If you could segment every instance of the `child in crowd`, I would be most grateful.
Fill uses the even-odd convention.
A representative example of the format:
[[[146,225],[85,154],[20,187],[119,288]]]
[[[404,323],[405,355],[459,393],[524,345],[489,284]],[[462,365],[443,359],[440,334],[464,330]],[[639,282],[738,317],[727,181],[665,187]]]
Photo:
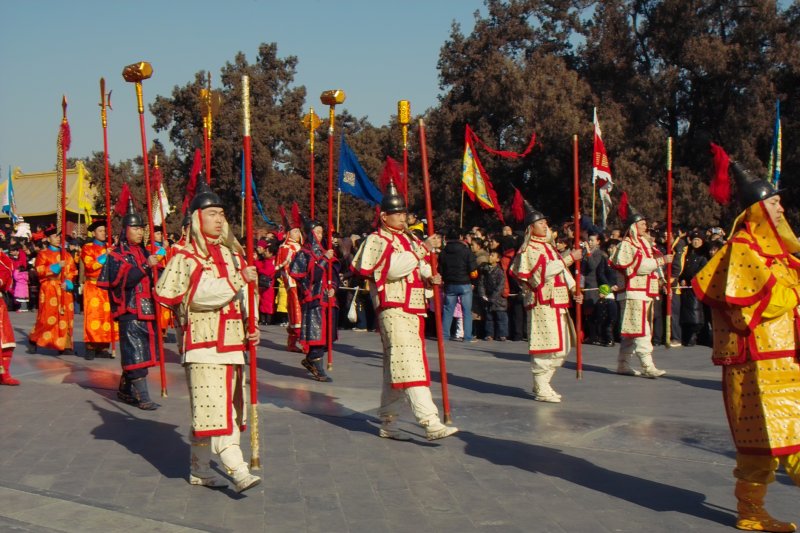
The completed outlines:
[[[508,335],[507,300],[505,294],[505,273],[500,265],[501,253],[497,250],[493,250],[488,255],[488,263],[483,265],[478,285],[478,297],[484,302],[485,316],[485,340],[489,341],[494,340],[505,341]]]

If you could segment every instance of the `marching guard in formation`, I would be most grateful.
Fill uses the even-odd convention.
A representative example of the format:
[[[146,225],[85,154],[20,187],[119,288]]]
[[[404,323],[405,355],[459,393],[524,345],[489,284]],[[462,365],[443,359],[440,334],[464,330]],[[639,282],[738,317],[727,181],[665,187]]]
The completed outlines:
[[[779,194],[768,182],[753,177],[736,163],[731,163],[742,210],[735,222],[732,236],[717,254],[713,256],[693,281],[694,291],[703,302],[711,307],[714,333],[712,357],[714,364],[722,366],[722,389],[727,418],[737,452],[734,472],[738,514],[736,527],[743,530],[777,532],[794,532],[795,524],[774,519],[763,507],[768,485],[774,481],[777,468],[781,465],[795,484],[800,486],[800,366],[798,362],[798,306],[800,299],[800,243],[784,217]]]
[[[48,245],[37,254],[34,265],[40,284],[38,309],[35,326],[28,336],[28,353],[36,353],[36,347],[54,349],[61,355],[74,353],[73,338],[74,308],[72,289],[74,279],[78,271],[71,254],[65,254],[62,261],[61,246],[61,236],[54,224],[44,230]]]
[[[114,357],[109,350],[111,342],[116,342],[119,338],[117,325],[112,319],[108,291],[99,287],[97,283],[104,265],[108,259],[107,252],[107,223],[105,219],[98,219],[87,226],[87,231],[92,232],[93,240],[83,245],[81,249],[81,261],[84,266],[84,273],[83,298],[85,359],[92,360],[95,356],[104,357]]]
[[[525,306],[530,310],[530,317],[528,334],[533,380],[533,391],[534,399],[541,402],[560,403],[562,397],[551,387],[551,380],[557,369],[562,366],[567,355],[576,342],[576,332],[568,311],[571,294],[576,301],[582,301],[582,295],[576,292],[576,284],[568,268],[576,261],[582,259],[582,250],[576,249],[562,257],[553,245],[553,236],[544,214],[534,209],[525,201],[527,231],[525,241],[510,268],[511,274],[522,282]]]
[[[370,280],[370,295],[378,317],[379,327],[384,352],[381,403],[378,413],[381,423],[379,434],[383,439],[408,440],[397,427],[396,420],[403,404],[408,402],[416,420],[425,429],[428,440],[442,439],[456,433],[459,429],[442,424],[430,390],[430,377],[425,346],[425,317],[427,313],[426,282],[440,284],[441,276],[433,276],[428,259],[431,252],[441,247],[441,237],[433,236],[422,242],[406,231],[406,203],[391,181],[380,204],[380,228],[368,236],[353,260],[353,270]]]
[[[192,416],[190,467],[190,484],[219,488],[227,486],[227,482],[215,474],[210,466],[211,452],[218,456],[223,466],[232,474],[235,490],[242,492],[260,483],[261,479],[251,473],[240,448],[240,432],[245,429],[246,419],[244,382],[245,351],[248,342],[258,343],[260,335],[258,329],[249,337],[246,330],[244,287],[257,280],[256,267],[245,264],[244,251],[233,235],[225,218],[224,203],[202,180],[190,204],[191,222],[186,244],[170,261],[159,279],[156,291],[159,302],[172,308],[182,325],[182,362],[186,373]]]
[[[669,254],[660,256],[647,237],[647,219],[630,205],[626,224],[628,231],[609,261],[614,268],[623,272],[626,281],[625,290],[618,295],[621,305],[621,339],[618,361],[617,374],[655,378],[665,375],[665,371],[656,368],[653,359],[652,329],[653,321],[653,301],[659,295],[659,283],[663,278],[662,267],[671,264],[673,256]],[[641,371],[633,368],[630,363],[635,354],[641,365]]]
[[[286,232],[285,241],[279,246],[276,262],[276,270],[280,272],[281,279],[287,295],[287,318],[288,322],[287,329],[288,336],[287,341],[287,350],[291,352],[300,352],[304,351],[296,345],[299,339],[301,324],[301,309],[296,280],[290,274],[291,265],[296,253],[301,249],[303,241],[302,229],[303,225],[297,204],[295,202],[292,207],[291,220],[287,217],[284,208],[280,207],[282,222]]]
[[[155,318],[156,306],[153,297],[153,270],[160,260],[143,246],[145,220],[134,210],[133,201],[129,200],[127,213],[122,219],[122,230],[119,240],[119,245],[110,252],[98,280],[98,287],[109,290],[112,316],[119,326],[122,373],[117,394],[119,399],[143,410],[155,410],[160,406],[150,399],[147,382],[148,368],[158,364]]]

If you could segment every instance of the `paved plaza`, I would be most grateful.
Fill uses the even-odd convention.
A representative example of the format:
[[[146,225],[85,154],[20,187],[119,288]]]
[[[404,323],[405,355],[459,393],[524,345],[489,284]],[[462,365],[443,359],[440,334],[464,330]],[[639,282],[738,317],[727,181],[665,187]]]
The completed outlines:
[[[342,331],[334,352],[333,384],[311,381],[299,363],[300,356],[284,351],[286,333],[281,327],[263,327],[258,364],[262,484],[240,496],[230,490],[216,491],[187,484],[189,399],[173,341],[167,343],[168,394],[157,411],[147,412],[116,401],[119,359],[94,359],[51,353],[28,354],[18,345],[11,367],[20,387],[0,387],[0,531],[151,532],[222,531],[309,532],[617,532],[732,531],[735,519],[732,470],[734,454],[721,401],[719,370],[711,365],[709,348],[656,349],[655,361],[668,375],[655,381],[615,375],[616,348],[584,346],[584,379],[576,381],[574,362],[557,372],[552,385],[565,398],[562,404],[544,404],[530,399],[531,377],[525,342],[446,343],[452,422],[462,430],[456,436],[429,444],[407,411],[402,426],[413,440],[401,443],[376,437],[381,371],[381,346],[378,334]],[[798,490],[781,474],[768,495],[767,507],[778,519],[799,520]],[[33,325],[34,313],[11,313],[19,343]],[[436,341],[427,341],[437,403],[441,406]],[[158,368],[151,370],[150,390],[159,396]],[[82,315],[76,315],[75,336],[81,339]],[[242,437],[246,457],[250,457],[248,432]]]

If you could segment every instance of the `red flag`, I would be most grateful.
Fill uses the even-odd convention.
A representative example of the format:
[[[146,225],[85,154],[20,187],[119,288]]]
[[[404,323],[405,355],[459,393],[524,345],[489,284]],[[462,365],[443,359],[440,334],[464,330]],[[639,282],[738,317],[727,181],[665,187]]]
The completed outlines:
[[[114,213],[120,217],[123,217],[127,212],[128,205],[128,201],[132,198],[130,190],[128,184],[124,183],[119,197],[114,207]]]
[[[465,147],[462,165],[462,187],[467,193],[471,200],[477,201],[483,209],[493,209],[502,223],[505,223],[500,205],[488,174],[479,159],[474,147],[474,140],[479,140],[470,127],[466,124],[465,133]],[[497,151],[497,155],[505,156]]]
[[[729,166],[730,158],[723,148],[712,142],[710,145],[710,150],[713,156],[714,174],[709,187],[709,191],[713,199],[719,203],[725,205],[729,203],[730,199],[730,189]]]
[[[623,191],[621,196],[620,201],[618,208],[618,214],[623,224],[624,224],[628,217],[628,205],[629,205],[627,192]]]
[[[182,210],[182,214],[185,215],[188,209],[189,204],[194,196],[197,185],[197,177],[202,168],[202,154],[200,149],[196,149],[193,163],[186,189],[186,193],[183,204]]]
[[[514,186],[514,191],[515,191],[511,206],[511,213],[512,217],[517,224],[522,223],[524,219],[524,199],[520,191]]]

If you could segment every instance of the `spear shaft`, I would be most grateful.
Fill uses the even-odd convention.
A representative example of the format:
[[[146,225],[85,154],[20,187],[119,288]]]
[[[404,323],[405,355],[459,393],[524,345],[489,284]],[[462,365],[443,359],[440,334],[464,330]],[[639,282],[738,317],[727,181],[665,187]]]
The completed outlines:
[[[253,226],[253,216],[252,162],[250,124],[250,103],[249,76],[243,74],[242,79],[243,127],[244,132],[243,143],[245,166],[245,214],[246,236],[246,259],[247,265],[254,265]],[[256,470],[260,469],[260,452],[259,431],[257,407],[258,402],[257,389],[257,356],[255,343],[248,339],[250,374],[251,436],[251,456],[250,465],[252,469]],[[253,282],[247,282],[247,329],[248,335],[256,334],[255,318],[255,295]]]
[[[574,219],[574,248],[579,250],[581,237],[580,226],[580,207],[579,170],[578,147],[578,138],[577,134],[573,136],[573,184],[574,190],[573,197]],[[576,349],[576,379],[582,379],[582,303],[576,303],[575,319],[577,336]],[[575,274],[576,294],[581,294],[581,289],[580,285],[581,277],[581,259],[574,262],[575,268]]]
[[[100,87],[101,99],[100,103],[101,111],[101,121],[103,132],[104,166],[105,186],[106,232],[106,241],[105,252],[108,257],[110,250],[110,246],[112,231],[111,220],[112,222],[111,209],[110,179],[109,158],[107,126],[107,112],[106,107],[110,102],[105,92],[105,80],[101,76],[100,83]],[[111,349],[112,355],[115,351],[115,324],[112,322]]]
[[[444,419],[445,423],[452,423],[449,400],[445,352],[443,336],[440,285],[433,285],[434,308],[438,350]],[[424,196],[425,196],[426,215],[428,222],[428,237],[435,235],[430,185],[426,140],[426,135],[424,121],[419,119],[419,135],[422,163]],[[430,255],[432,275],[436,276],[438,272],[438,255],[432,251]]]
[[[673,242],[672,221],[672,204],[673,186],[672,163],[672,137],[668,137],[667,144],[667,203],[666,207],[667,229],[667,247],[666,254],[671,254]],[[671,349],[671,332],[672,326],[671,322],[672,302],[673,295],[671,290],[667,290],[666,298],[665,341],[665,345],[667,349]],[[665,265],[665,278],[667,289],[671,288],[671,279],[672,265]]]

